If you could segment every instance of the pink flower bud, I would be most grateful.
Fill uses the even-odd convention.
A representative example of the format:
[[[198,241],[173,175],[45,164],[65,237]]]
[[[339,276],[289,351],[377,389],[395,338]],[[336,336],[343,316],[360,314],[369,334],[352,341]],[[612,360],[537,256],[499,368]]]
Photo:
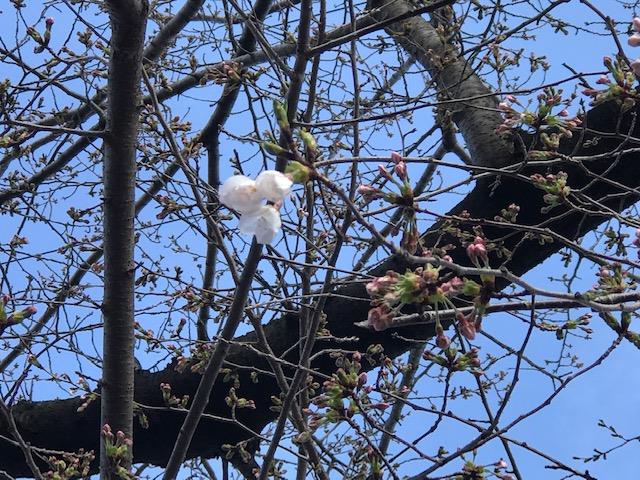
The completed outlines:
[[[601,75],[597,81],[595,82],[598,84],[604,85],[609,83],[609,78],[605,75]]]
[[[468,245],[466,251],[468,256],[474,265],[478,266],[479,260],[486,264],[488,261],[487,251],[485,242],[482,237],[476,236],[472,244]]]
[[[390,288],[396,285],[398,278],[397,273],[390,271],[384,276],[375,278],[370,282],[366,286],[367,293],[372,297],[377,296],[381,296],[388,292]]]
[[[640,77],[640,59],[637,59],[630,63],[630,65],[632,70],[636,77]]]
[[[400,179],[404,181],[408,179],[407,172],[407,167],[405,162],[401,161],[399,161],[395,166],[394,170]]]
[[[461,334],[470,341],[474,340],[476,335],[475,316],[472,312],[468,317],[459,312],[456,316],[458,323],[458,328]]]
[[[635,47],[640,46],[640,35],[636,34],[635,34],[628,38],[628,43],[631,47]]]
[[[365,385],[367,383],[368,379],[367,374],[366,372],[362,372],[358,377],[358,386],[361,387]]]
[[[45,22],[47,27],[51,27],[55,22],[55,21],[53,17],[47,17]]]
[[[380,174],[380,175],[389,180],[391,180],[391,175],[389,171],[381,164],[378,165],[378,170]]]
[[[448,336],[443,333],[439,333],[436,338],[436,343],[438,347],[444,350],[450,347],[451,342]]]
[[[640,19],[639,17],[635,17],[634,19],[633,17],[632,24],[633,28],[636,32],[640,32]]]
[[[390,326],[392,321],[391,313],[389,307],[385,305],[380,305],[380,306],[370,309],[368,313],[368,322],[376,331],[380,331],[384,330]]]
[[[378,410],[383,411],[387,409],[390,406],[389,403],[385,402],[378,402],[380,403],[373,404],[372,407]]]
[[[370,185],[362,184],[357,189],[357,193],[361,194],[368,201],[383,197],[383,193],[378,189]]]
[[[390,157],[392,162],[397,164],[402,161],[402,157],[399,153],[395,152],[391,152],[391,153]]]

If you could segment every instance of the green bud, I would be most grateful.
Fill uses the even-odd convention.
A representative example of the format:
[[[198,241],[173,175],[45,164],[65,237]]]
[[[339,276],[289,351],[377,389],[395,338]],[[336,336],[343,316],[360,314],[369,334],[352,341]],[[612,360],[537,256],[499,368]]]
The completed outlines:
[[[313,135],[305,130],[300,130],[299,135],[302,140],[304,144],[306,149],[314,151],[318,150],[317,149],[317,143]]]
[[[479,295],[481,290],[481,286],[477,283],[475,281],[471,280],[465,278],[463,281],[462,294],[469,297],[475,297]]]
[[[289,125],[286,108],[284,104],[274,100],[273,105],[275,115],[278,123],[281,129],[288,129]]]
[[[266,151],[269,154],[274,155],[276,156],[281,155],[287,152],[287,150],[275,143],[266,141],[262,142],[261,146],[265,152]]]
[[[296,161],[291,161],[286,167],[285,172],[291,179],[294,183],[301,184],[305,184],[311,177],[311,169],[301,163]]]

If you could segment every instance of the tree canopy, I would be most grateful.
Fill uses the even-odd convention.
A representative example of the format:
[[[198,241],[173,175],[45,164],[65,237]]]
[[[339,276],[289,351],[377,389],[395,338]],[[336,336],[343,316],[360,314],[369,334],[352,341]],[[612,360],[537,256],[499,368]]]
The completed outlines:
[[[561,451],[527,442],[527,428],[581,381],[594,382],[611,361],[631,362],[640,344],[637,326],[640,229],[636,207],[640,184],[638,111],[640,64],[631,54],[640,41],[636,2],[447,0],[283,1],[52,0],[43,6],[12,0],[2,7],[6,27],[0,38],[0,222],[0,478],[124,478],[183,478],[518,479],[537,477],[593,479],[613,451],[629,452],[638,437],[603,418],[584,429],[604,429],[612,446]],[[554,59],[558,41],[584,46],[579,58]],[[616,409],[614,394],[601,410]],[[582,433],[567,431],[567,444]]]

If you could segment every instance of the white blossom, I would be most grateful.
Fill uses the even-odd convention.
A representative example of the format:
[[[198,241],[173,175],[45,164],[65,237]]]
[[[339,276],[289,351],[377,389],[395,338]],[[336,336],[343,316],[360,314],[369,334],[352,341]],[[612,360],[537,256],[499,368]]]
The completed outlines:
[[[228,207],[243,213],[254,211],[261,207],[262,196],[257,192],[256,183],[255,181],[243,175],[236,175],[227,179],[219,189],[219,201]]]
[[[274,203],[284,200],[291,192],[291,188],[293,184],[292,180],[282,173],[274,170],[267,170],[259,174],[255,182],[257,191],[259,195]]]
[[[281,219],[278,210],[270,205],[262,205],[259,209],[254,211],[243,213],[240,218],[239,227],[241,233],[255,235],[257,242],[261,244],[270,244],[281,227]]]

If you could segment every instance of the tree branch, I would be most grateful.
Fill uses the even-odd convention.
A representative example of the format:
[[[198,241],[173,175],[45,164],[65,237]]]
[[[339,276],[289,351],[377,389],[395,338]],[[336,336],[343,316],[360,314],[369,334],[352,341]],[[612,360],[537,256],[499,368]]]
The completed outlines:
[[[212,457],[222,454],[221,446],[252,438],[250,431],[258,432],[276,416],[271,410],[271,396],[281,392],[272,376],[260,374],[258,384],[250,380],[249,371],[268,370],[268,363],[262,355],[244,345],[255,342],[255,333],[236,338],[229,346],[228,364],[250,367],[238,370],[241,386],[237,394],[256,402],[256,410],[243,409],[237,412],[237,421],[231,419],[230,410],[224,400],[228,387],[217,379],[203,418],[194,435],[186,457]],[[528,225],[541,225],[570,239],[579,238],[608,219],[606,215],[585,215],[560,206],[553,210],[554,216],[541,213],[543,193],[521,179],[503,176],[499,185],[489,180],[479,181],[474,189],[450,214],[457,215],[466,210],[473,218],[492,218],[513,201],[521,206],[518,223]],[[40,402],[19,402],[12,410],[23,439],[35,446],[71,451],[96,448],[98,439],[96,430],[99,414],[94,404],[79,414],[76,410],[83,403],[81,398]],[[149,429],[137,428],[134,461],[165,466],[185,412],[164,408],[159,383],[170,383],[176,395],[194,393],[201,377],[190,372],[179,373],[170,365],[159,373],[141,371],[136,374],[135,398],[138,404],[159,407],[145,411],[149,420]],[[434,333],[430,326],[416,326],[382,332],[365,331],[354,324],[366,318],[370,301],[363,284],[351,284],[335,289],[335,295],[327,300],[324,310],[327,320],[326,326],[336,338],[356,337],[356,340],[334,344],[328,339],[318,341],[318,349],[336,347],[364,351],[370,344],[381,344],[389,356],[399,356],[414,345],[399,338],[395,333],[417,340],[426,340]],[[595,176],[607,171],[606,178],[618,182],[625,188],[637,188],[640,184],[640,156],[636,153],[605,156],[624,141],[624,136],[606,135],[575,153],[585,155],[602,155],[588,166]],[[490,239],[501,238],[505,247],[512,250],[512,256],[505,265],[513,274],[522,275],[562,248],[562,242],[540,244],[534,239],[525,239],[514,224],[513,230],[505,231],[504,227],[487,227],[484,232]],[[299,349],[291,348],[298,340],[298,315],[288,314],[265,325],[265,333],[274,354],[280,356],[289,351],[285,359],[296,364]],[[584,192],[619,213],[638,199],[638,195],[621,189],[610,182],[594,181]],[[619,109],[615,104],[604,104],[589,112],[585,124],[594,131],[614,133],[618,123]],[[14,444],[0,441],[0,469],[11,475],[31,475]],[[587,185],[594,178],[578,166],[569,163],[561,167],[569,173],[569,185],[577,189]],[[329,375],[335,370],[334,361],[326,355],[317,355],[311,365],[317,372]],[[389,269],[402,271],[409,266],[403,259],[393,257],[384,262],[371,273],[378,276]],[[432,226],[426,238],[430,245],[451,240],[442,234],[442,223]],[[572,154],[579,134],[561,145],[561,153]],[[462,248],[450,251],[454,261],[465,265],[467,260]],[[631,118],[628,114],[619,124],[620,132],[629,128]],[[522,172],[525,176],[535,171],[547,172],[544,168],[525,167]],[[8,426],[0,420],[0,434],[7,436]],[[584,140],[593,140],[596,135],[586,134]],[[230,419],[222,424],[220,418]]]

